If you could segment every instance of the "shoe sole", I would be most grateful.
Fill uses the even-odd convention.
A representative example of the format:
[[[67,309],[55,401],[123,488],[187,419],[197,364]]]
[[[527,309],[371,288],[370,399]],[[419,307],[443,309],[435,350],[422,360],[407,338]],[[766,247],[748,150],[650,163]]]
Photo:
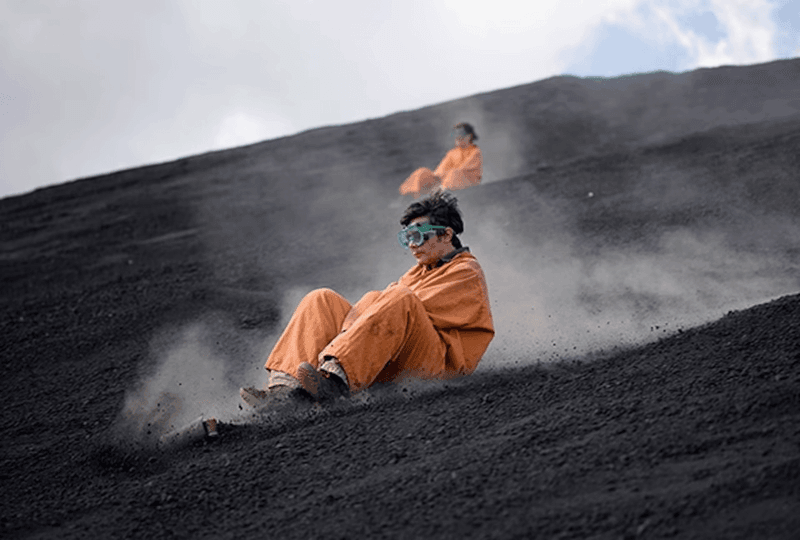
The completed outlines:
[[[240,388],[240,396],[245,403],[253,408],[257,408],[265,403],[267,401],[249,392],[244,388]]]
[[[258,412],[263,412],[268,409],[273,412],[283,412],[298,411],[309,405],[313,402],[313,397],[309,395],[302,387],[293,390],[281,396],[268,395],[267,397],[263,398],[250,393],[244,388],[240,388],[240,395],[244,402]]]
[[[311,364],[303,362],[298,368],[297,373],[302,389],[316,400],[319,396],[319,390],[321,383],[320,378],[322,377],[316,369]]]
[[[350,392],[343,392],[338,388],[331,388],[336,385],[332,378],[339,379],[335,375],[331,375],[332,379],[327,378],[309,363],[304,362],[299,366],[297,371],[302,391],[318,403],[330,401],[342,397],[348,397]]]
[[[159,448],[164,449],[183,447],[203,441],[211,441],[216,440],[219,436],[219,426],[220,422],[214,418],[209,418],[205,419],[201,416],[189,423],[160,437],[158,444]]]

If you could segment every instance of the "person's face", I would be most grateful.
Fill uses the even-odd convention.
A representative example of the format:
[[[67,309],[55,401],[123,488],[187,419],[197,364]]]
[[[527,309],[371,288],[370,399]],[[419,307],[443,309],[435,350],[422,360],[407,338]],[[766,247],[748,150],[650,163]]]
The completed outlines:
[[[470,136],[462,133],[456,132],[455,142],[456,146],[462,148],[466,148],[471,144]]]
[[[453,250],[452,241],[453,233],[452,229],[448,228],[443,236],[438,236],[434,235],[421,245],[410,244],[409,248],[412,254],[420,265],[430,265],[434,264],[441,258]],[[421,224],[430,222],[428,217],[419,217],[412,220],[409,224]]]

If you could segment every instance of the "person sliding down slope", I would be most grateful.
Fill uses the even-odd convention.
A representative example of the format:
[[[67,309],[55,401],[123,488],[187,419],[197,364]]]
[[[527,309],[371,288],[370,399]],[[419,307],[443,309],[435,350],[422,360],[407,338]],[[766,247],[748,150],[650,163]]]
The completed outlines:
[[[455,135],[455,147],[447,153],[434,172],[424,167],[416,170],[404,181],[399,190],[402,195],[412,194],[416,199],[422,194],[428,193],[439,188],[451,190],[461,189],[479,184],[482,176],[482,155],[480,149],[474,143],[478,138],[472,126],[467,123],[459,123],[454,127]]]
[[[448,378],[470,374],[474,371],[494,335],[494,331],[486,281],[477,259],[460,242],[457,235],[464,229],[456,198],[449,193],[438,191],[407,208],[400,221],[403,228],[398,234],[399,243],[413,254],[417,263],[401,277],[381,291],[369,291],[354,306],[333,290],[323,288],[312,291],[303,298],[268,358],[264,368],[270,373],[266,389],[242,388],[239,393],[246,403],[257,408],[289,402],[315,401],[322,402],[363,390],[376,383],[396,381],[406,377],[431,378]]]

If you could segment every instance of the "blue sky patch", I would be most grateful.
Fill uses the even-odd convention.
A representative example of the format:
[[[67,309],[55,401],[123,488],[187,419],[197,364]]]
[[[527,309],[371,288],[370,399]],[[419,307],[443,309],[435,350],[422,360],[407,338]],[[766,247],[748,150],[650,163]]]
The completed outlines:
[[[785,0],[777,3],[777,9],[773,12],[773,16],[777,29],[777,33],[775,41],[775,53],[778,58],[791,58],[800,56],[800,1],[796,0]]]
[[[679,24],[685,29],[691,30],[696,34],[703,37],[712,43],[717,43],[726,37],[724,30],[716,16],[711,11],[706,12],[676,17]]]
[[[682,66],[688,58],[685,49],[676,43],[662,44],[644,40],[633,32],[615,25],[603,25],[597,33],[591,48],[580,49],[587,54],[581,58],[575,58],[564,72],[579,76],[595,76],[610,77],[626,74],[643,73],[661,70],[672,71],[682,71]]]

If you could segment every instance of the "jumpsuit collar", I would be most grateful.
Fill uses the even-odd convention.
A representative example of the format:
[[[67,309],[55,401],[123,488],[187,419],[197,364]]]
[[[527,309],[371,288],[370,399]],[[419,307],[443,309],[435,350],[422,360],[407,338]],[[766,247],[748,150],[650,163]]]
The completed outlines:
[[[463,252],[468,252],[470,251],[468,247],[464,246],[464,247],[456,249],[440,258],[434,265],[428,265],[425,267],[429,270],[440,267],[449,262],[457,255]]]

